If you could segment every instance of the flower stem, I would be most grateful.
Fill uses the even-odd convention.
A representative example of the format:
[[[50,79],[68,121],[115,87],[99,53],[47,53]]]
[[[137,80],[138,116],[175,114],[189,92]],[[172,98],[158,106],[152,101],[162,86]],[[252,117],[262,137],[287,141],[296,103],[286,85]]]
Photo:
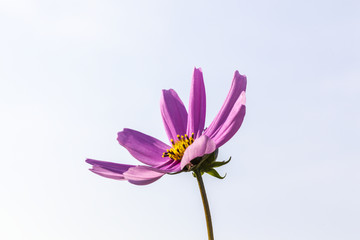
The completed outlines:
[[[205,216],[207,225],[208,239],[210,240],[214,240],[212,224],[210,211],[209,204],[207,198],[204,184],[200,170],[198,170],[198,169],[194,171],[195,174],[198,182],[199,188],[201,195],[204,208]]]

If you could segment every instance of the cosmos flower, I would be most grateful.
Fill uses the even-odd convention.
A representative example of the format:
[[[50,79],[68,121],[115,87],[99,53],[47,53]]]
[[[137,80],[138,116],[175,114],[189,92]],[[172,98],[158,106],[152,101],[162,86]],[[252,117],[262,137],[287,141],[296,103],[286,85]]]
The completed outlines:
[[[231,87],[226,99],[218,114],[208,127],[204,131],[206,108],[206,98],[202,70],[195,67],[191,86],[188,113],[183,103],[177,94],[174,89],[163,90],[160,105],[162,118],[170,144],[169,145],[155,138],[140,132],[126,128],[122,131],[118,133],[118,142],[129,151],[130,154],[145,165],[129,165],[96,160],[87,158],[86,162],[92,165],[91,171],[104,177],[119,180],[125,180],[137,185],[144,185],[149,184],[157,180],[167,173],[176,173],[189,168],[192,164],[192,160],[213,153],[224,144],[233,137],[240,127],[243,121],[246,109],[245,104],[246,100],[245,95],[247,81],[246,76],[240,75],[238,71],[235,72]]]

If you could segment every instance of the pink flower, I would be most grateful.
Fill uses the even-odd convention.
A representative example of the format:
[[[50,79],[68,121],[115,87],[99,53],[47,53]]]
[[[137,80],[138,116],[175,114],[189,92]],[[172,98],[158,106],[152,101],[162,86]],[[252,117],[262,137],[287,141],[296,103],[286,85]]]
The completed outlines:
[[[226,99],[218,114],[208,127],[204,131],[206,108],[206,98],[202,70],[195,68],[192,81],[188,113],[183,103],[177,94],[174,89],[163,90],[160,104],[161,112],[166,132],[171,145],[168,145],[157,139],[137,131],[130,129],[125,129],[118,133],[118,142],[129,151],[131,155],[141,162],[147,165],[128,165],[90,159],[85,161],[93,166],[91,171],[101,176],[118,180],[126,180],[133,184],[142,185],[149,184],[157,180],[167,173],[175,173],[180,171],[186,167],[192,165],[191,160],[214,152],[234,136],[240,127],[243,121],[246,109],[245,102],[246,102],[245,93],[247,81],[246,76],[240,75],[238,71],[235,72],[232,84]]]

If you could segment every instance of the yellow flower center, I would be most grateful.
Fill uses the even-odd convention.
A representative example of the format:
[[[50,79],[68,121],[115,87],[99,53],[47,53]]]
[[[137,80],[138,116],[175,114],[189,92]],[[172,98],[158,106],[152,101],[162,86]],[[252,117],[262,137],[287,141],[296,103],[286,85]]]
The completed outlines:
[[[163,153],[162,157],[168,157],[174,160],[180,161],[182,158],[184,154],[186,148],[191,145],[194,141],[194,134],[193,132],[191,137],[188,137],[187,133],[183,136],[184,135],[177,135],[178,140],[174,141],[175,140],[171,139],[172,147],[171,149],[167,149],[167,151]]]

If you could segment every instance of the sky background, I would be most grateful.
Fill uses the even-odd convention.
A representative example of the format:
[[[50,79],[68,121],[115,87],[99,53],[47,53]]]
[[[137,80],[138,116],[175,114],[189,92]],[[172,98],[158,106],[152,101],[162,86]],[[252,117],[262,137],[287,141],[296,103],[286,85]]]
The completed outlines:
[[[125,128],[132,128],[166,141],[159,108],[161,89],[175,88],[187,107],[193,67],[202,67],[207,96],[207,125],[211,122],[223,103],[230,87],[235,69],[248,77],[247,114],[240,130],[219,152],[219,160],[233,159],[229,164],[219,169],[220,174],[228,174],[224,180],[204,176],[213,218],[215,238],[230,240],[317,240],[360,240],[360,160],[360,25],[360,1],[260,1],[158,1],[65,0],[61,1],[0,0],[0,159],[1,163],[0,186],[0,240],[79,240],[206,239],[206,225],[196,180],[188,173],[164,177],[151,185],[139,186],[100,177],[88,171],[87,158],[134,164],[139,164],[116,140],[117,132]]]

